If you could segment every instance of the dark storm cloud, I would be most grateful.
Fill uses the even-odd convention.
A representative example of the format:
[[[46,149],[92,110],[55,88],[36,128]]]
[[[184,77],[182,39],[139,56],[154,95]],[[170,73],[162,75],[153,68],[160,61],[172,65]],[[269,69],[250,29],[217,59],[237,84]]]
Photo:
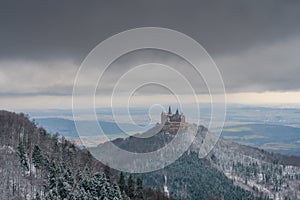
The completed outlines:
[[[87,54],[100,42],[112,35],[131,28],[152,26],[170,28],[187,34],[203,45],[217,63],[223,75],[224,81],[228,92],[238,92],[276,90],[298,90],[300,85],[299,73],[300,75],[299,56],[294,52],[299,52],[300,46],[300,28],[299,24],[300,14],[300,1],[274,1],[268,0],[260,1],[232,0],[220,1],[216,0],[204,1],[183,1],[179,0],[149,1],[134,0],[130,1],[115,1],[49,0],[45,1],[35,0],[20,1],[12,0],[0,0],[0,74],[1,92],[9,94],[17,93],[42,94],[49,92],[49,94],[70,94],[77,67]],[[39,66],[41,70],[36,77],[29,79],[30,75],[25,70],[36,72]],[[18,71],[16,65],[23,67],[23,61],[34,62],[26,65],[24,70]],[[14,63],[12,68],[10,63]]]
[[[223,76],[226,87],[228,92],[253,92],[276,91],[280,92],[296,90],[300,90],[300,81],[299,77],[300,69],[300,58],[298,53],[300,49],[300,37],[296,38],[292,38],[283,40],[269,45],[254,47],[244,52],[237,53],[233,55],[216,58],[215,60],[218,65]]]
[[[0,45],[0,55],[3,60],[12,57],[22,57],[30,59],[35,59],[65,57],[70,57],[79,61],[98,43],[108,37],[121,31],[137,27],[150,26],[159,26],[174,29],[185,33],[194,38],[204,46],[212,55],[217,54],[229,53],[249,48],[250,46],[273,42],[286,37],[292,37],[300,33],[298,22],[300,18],[300,1],[247,1],[235,0],[219,1],[215,0],[209,1],[183,1],[179,0],[149,1],[111,1],[53,0],[49,1],[31,0],[24,1],[8,0],[2,0],[0,7],[0,24],[1,30]]]

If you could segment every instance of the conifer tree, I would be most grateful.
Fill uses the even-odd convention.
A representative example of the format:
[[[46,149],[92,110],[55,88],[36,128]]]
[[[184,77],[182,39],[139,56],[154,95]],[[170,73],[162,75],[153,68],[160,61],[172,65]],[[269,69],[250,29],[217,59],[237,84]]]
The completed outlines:
[[[128,179],[127,188],[127,193],[128,197],[133,198],[134,196],[135,185],[134,181],[132,177],[132,175],[130,175]]]
[[[141,178],[139,176],[136,181],[136,199],[137,199],[141,200],[139,199],[144,199],[143,196],[143,182]]]
[[[21,167],[22,167],[24,171],[29,171],[29,166],[26,158],[26,154],[23,143],[20,142],[17,148],[19,157],[20,159]]]
[[[37,192],[35,196],[34,200],[41,200],[41,198],[38,192]]]
[[[52,189],[56,188],[57,183],[56,179],[57,173],[57,168],[54,162],[53,161],[50,165],[48,171],[49,169],[48,182],[48,189],[52,190]]]
[[[32,159],[33,163],[36,168],[40,168],[43,164],[43,157],[41,153],[41,151],[38,145],[35,145],[33,151],[32,155]]]
[[[61,199],[63,199],[67,198],[70,191],[68,190],[69,188],[66,182],[61,178],[59,179],[58,180],[58,186],[57,184],[58,188],[57,186],[58,193]]]
[[[120,175],[118,183],[121,191],[122,191],[122,192],[126,190],[126,186],[125,179],[123,172],[121,172]]]
[[[70,185],[73,185],[74,184],[74,180],[71,169],[68,167],[64,175],[64,178],[66,182]]]
[[[104,167],[104,173],[107,179],[110,180],[111,172],[110,173],[110,168],[108,164],[107,163]]]

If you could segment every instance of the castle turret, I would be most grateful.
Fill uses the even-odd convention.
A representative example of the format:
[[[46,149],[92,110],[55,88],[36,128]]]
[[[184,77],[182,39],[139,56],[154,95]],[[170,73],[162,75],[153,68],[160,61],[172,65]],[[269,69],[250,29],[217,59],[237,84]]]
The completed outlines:
[[[182,113],[181,115],[181,123],[186,123],[186,119],[184,115]]]
[[[165,124],[167,120],[167,116],[163,111],[161,114],[161,124]]]
[[[171,115],[172,114],[171,107],[170,105],[169,108],[168,114]]]

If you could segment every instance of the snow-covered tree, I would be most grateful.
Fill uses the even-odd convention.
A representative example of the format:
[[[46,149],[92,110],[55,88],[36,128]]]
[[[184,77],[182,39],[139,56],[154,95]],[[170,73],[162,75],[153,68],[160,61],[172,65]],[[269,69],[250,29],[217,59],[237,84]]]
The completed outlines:
[[[18,148],[17,146],[18,154],[20,159],[21,167],[22,167],[24,171],[29,171],[29,166],[27,160],[26,154],[23,143],[21,142],[20,141]]]
[[[32,159],[33,163],[36,168],[40,168],[43,164],[43,157],[39,146],[37,145],[35,145],[33,151],[32,155]]]

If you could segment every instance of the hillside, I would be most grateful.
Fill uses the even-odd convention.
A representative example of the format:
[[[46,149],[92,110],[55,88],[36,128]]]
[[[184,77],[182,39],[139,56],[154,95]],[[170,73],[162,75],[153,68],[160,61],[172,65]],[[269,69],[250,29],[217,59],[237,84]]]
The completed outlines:
[[[13,113],[5,111],[0,111],[0,197],[1,200],[26,199],[30,200],[35,199],[57,200],[62,199],[105,199],[109,200],[140,199],[141,196],[148,199],[168,199],[162,193],[143,186],[142,181],[138,176],[137,181],[131,177],[123,177],[124,183],[120,186],[119,181],[118,172],[111,170],[98,161],[86,150],[81,150],[72,143],[59,135],[50,135],[42,128],[37,127],[26,115]],[[127,187],[127,181],[130,182],[131,187]]]
[[[173,196],[178,199],[193,199],[217,197],[227,199],[250,199],[253,195],[257,198],[283,199],[287,198],[294,199],[300,199],[300,178],[299,157],[292,157],[269,153],[263,150],[227,141],[223,139],[219,139],[213,150],[203,160],[198,157],[206,146],[202,146],[205,136],[209,134],[208,130],[200,126],[196,138],[190,148],[188,153],[185,154],[174,163],[164,169],[143,175],[146,184],[150,186],[162,189],[164,176],[167,176],[168,182],[168,189]],[[132,137],[125,139],[117,139],[112,141],[121,148],[135,152],[151,152],[161,147],[171,141],[174,136],[168,132],[160,131],[157,135],[144,139]],[[105,148],[104,143],[91,151],[95,151]],[[210,146],[209,142],[205,145]]]

